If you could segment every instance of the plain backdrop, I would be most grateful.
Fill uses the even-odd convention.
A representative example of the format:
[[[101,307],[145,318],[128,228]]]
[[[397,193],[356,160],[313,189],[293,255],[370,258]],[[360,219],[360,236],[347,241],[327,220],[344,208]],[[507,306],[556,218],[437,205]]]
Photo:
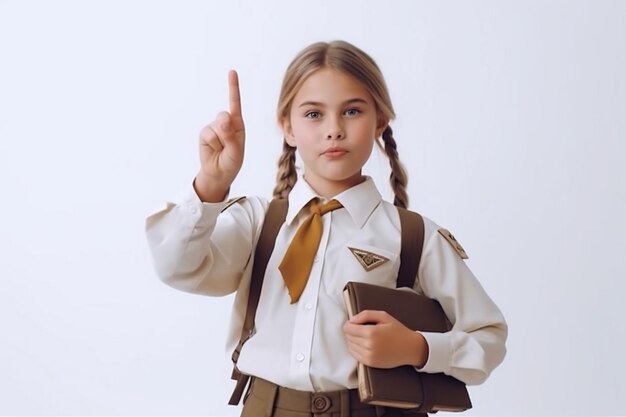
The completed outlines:
[[[227,105],[227,70],[239,70],[247,134],[247,155],[232,194],[271,195],[282,138],[275,121],[275,106],[284,69],[299,50],[317,40],[346,39],[375,57],[387,80],[397,115],[393,125],[401,157],[409,170],[411,206],[453,232],[471,256],[468,263],[505,314],[510,326],[507,358],[486,383],[469,389],[475,406],[467,415],[489,416],[600,415],[626,414],[626,331],[625,326],[626,260],[626,1],[244,1],[0,1],[0,415],[238,415],[239,409],[225,405],[232,389],[229,358],[224,345],[232,298],[215,299],[174,291],[160,282],[154,273],[144,234],[144,217],[187,189],[198,168],[197,141],[198,131]],[[375,152],[366,170],[390,199],[387,159]]]

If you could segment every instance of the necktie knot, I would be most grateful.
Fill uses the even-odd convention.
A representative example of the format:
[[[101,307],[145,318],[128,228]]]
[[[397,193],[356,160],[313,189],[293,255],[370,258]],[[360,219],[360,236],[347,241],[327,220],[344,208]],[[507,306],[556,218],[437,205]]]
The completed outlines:
[[[317,215],[322,216],[327,213],[336,209],[343,207],[341,203],[334,199],[322,204],[317,203],[319,202],[313,202],[310,206],[310,211],[312,215]]]
[[[324,204],[319,204],[314,200],[309,207],[310,214],[300,226],[293,238],[279,266],[279,269],[282,275],[289,293],[292,304],[298,301],[305,287],[312,268],[314,258],[319,246],[323,229],[323,225],[321,217],[325,214],[336,209],[343,207],[341,203],[333,199]]]

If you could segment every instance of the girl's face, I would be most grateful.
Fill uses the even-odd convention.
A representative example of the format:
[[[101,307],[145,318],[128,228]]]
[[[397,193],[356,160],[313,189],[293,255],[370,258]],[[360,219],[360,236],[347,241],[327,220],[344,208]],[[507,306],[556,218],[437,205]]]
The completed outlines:
[[[297,148],[304,165],[304,178],[316,192],[325,197],[331,197],[363,181],[361,170],[371,154],[375,139],[379,137],[386,126],[386,121],[377,110],[373,98],[363,84],[353,77],[340,71],[329,68],[322,68],[309,77],[300,88],[293,100],[288,119],[283,121],[282,126],[288,144]]]

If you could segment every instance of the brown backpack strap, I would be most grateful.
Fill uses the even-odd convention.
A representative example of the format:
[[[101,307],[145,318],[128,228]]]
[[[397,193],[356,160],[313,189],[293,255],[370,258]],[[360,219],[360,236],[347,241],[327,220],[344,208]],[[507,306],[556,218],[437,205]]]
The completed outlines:
[[[424,224],[422,216],[415,212],[399,207],[397,207],[400,219],[401,231],[401,243],[400,264],[396,286],[397,288],[404,287],[413,288],[416,280],[421,258],[424,240]],[[407,416],[412,415],[418,416],[427,415],[421,413],[422,408],[414,410],[405,410]]]
[[[400,265],[396,287],[408,287],[413,288],[420,264],[424,239],[424,224],[422,216],[412,211],[398,207],[397,208],[400,217],[401,231],[401,244]]]
[[[273,199],[270,203],[255,251],[254,263],[251,278],[250,289],[246,312],[241,335],[240,340],[232,355],[232,359],[234,364],[232,378],[238,381],[229,402],[230,405],[238,405],[249,380],[249,376],[241,373],[237,368],[237,362],[243,345],[254,333],[254,321],[257,308],[259,301],[267,264],[274,248],[275,242],[279,229],[285,220],[288,207],[288,199]]]

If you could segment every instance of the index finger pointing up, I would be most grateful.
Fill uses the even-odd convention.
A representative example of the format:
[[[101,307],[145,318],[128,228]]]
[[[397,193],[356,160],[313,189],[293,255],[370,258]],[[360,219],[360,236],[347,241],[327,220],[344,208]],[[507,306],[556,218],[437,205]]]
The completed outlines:
[[[229,92],[230,112],[231,116],[241,119],[242,118],[240,94],[238,78],[237,72],[234,70],[230,70],[228,78],[229,86]]]

